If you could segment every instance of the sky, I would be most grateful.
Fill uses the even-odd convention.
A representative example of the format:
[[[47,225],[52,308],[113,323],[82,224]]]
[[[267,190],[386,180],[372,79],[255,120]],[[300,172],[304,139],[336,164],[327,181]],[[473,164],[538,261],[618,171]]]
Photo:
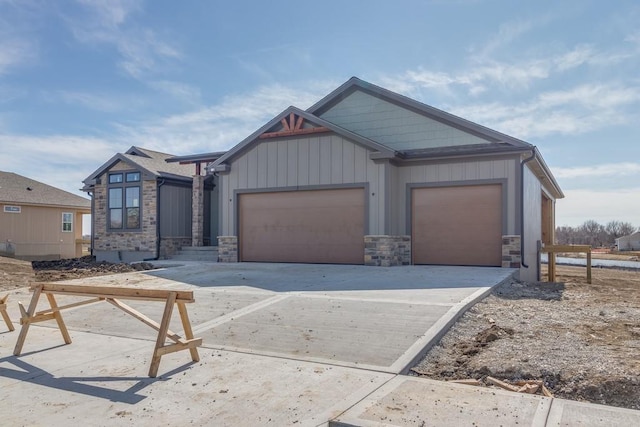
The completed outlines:
[[[133,145],[178,155],[228,150],[290,105],[306,109],[353,75],[537,146],[567,197],[557,202],[556,225],[577,226],[587,220],[621,220],[640,226],[640,4],[637,0],[554,0],[516,1],[508,0],[280,1],[59,0],[0,0],[0,170],[14,172],[83,196],[81,182],[116,153],[123,152]]]

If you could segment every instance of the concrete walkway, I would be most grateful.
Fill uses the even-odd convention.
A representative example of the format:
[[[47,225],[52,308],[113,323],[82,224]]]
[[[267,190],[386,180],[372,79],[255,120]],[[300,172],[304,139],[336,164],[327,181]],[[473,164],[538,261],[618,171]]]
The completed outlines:
[[[589,421],[581,425],[640,424],[639,412],[438,382],[401,375],[437,340],[464,310],[513,273],[509,269],[419,266],[399,268],[323,265],[175,263],[161,262],[171,267],[149,272],[97,277],[69,283],[194,290],[196,302],[188,307],[195,334],[204,338],[204,348],[200,349],[201,361],[194,364],[184,352],[163,356],[158,379],[146,377],[156,332],[108,304],[100,303],[63,312],[74,342],[63,346],[59,332],[45,323],[32,326],[21,357],[11,356],[18,332],[0,333],[0,411],[4,425],[67,425],[77,419],[85,425],[326,425],[331,419],[335,425],[419,425],[422,420],[428,425],[512,425],[571,425],[575,421]],[[10,315],[16,324],[19,317],[16,301],[28,302],[30,294],[23,288],[10,295]],[[155,320],[162,316],[162,304],[143,302],[130,304]],[[179,320],[174,315],[172,326],[178,330]]]

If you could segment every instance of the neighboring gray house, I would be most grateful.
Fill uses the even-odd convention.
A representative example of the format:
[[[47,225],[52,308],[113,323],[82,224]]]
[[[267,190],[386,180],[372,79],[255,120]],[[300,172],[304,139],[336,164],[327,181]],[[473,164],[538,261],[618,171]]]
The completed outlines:
[[[219,261],[242,261],[328,263],[379,265],[433,264],[454,265],[520,267],[523,279],[532,280],[538,277],[538,242],[553,243],[555,200],[564,196],[537,149],[530,144],[476,124],[358,79],[354,77],[307,110],[290,107],[277,116],[208,166],[208,171],[219,178],[220,213]]]
[[[200,174],[200,164],[217,159],[216,153],[182,158],[134,146],[125,152],[116,154],[85,180],[83,189],[92,197],[92,254],[100,261],[136,261],[170,256],[183,246],[202,246],[217,242],[217,200],[213,176],[205,177]]]
[[[637,231],[632,234],[615,239],[616,246],[618,251],[640,251],[640,231]]]

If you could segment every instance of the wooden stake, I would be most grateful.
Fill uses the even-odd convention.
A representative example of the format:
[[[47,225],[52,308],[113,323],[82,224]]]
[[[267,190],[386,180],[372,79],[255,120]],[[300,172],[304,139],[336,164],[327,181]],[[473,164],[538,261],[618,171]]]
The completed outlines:
[[[14,331],[15,329],[11,320],[7,312],[7,308],[6,304],[9,295],[8,294],[1,298],[0,299],[0,314],[1,314],[3,318],[5,323],[10,331]]]

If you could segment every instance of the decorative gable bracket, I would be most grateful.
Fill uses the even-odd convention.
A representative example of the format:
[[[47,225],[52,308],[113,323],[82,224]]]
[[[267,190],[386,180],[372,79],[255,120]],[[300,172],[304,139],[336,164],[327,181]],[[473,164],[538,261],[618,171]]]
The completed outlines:
[[[291,112],[288,117],[285,117],[280,120],[282,126],[282,130],[271,132],[266,132],[260,135],[259,139],[275,138],[279,137],[309,134],[327,132],[331,131],[327,128],[322,126],[318,127],[311,127],[305,128],[303,127],[304,121],[304,117],[294,114],[296,113]]]

